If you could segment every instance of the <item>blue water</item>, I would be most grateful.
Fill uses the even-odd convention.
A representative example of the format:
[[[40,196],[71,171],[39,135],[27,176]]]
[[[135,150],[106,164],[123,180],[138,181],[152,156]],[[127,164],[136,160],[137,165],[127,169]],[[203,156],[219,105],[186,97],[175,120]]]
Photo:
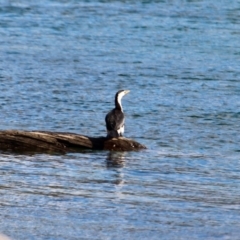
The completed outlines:
[[[36,239],[210,239],[239,239],[240,233],[240,43],[240,2],[236,0],[230,2],[201,0],[191,1],[100,1],[52,0],[32,1],[2,0],[0,6],[0,129],[67,131],[92,136],[102,136],[106,135],[104,118],[107,112],[112,109],[115,92],[122,88],[132,90],[123,100],[126,119],[125,136],[146,145],[149,149],[138,152],[126,152],[88,151],[83,153],[52,156],[43,154],[34,155],[0,154],[0,231],[15,240]]]

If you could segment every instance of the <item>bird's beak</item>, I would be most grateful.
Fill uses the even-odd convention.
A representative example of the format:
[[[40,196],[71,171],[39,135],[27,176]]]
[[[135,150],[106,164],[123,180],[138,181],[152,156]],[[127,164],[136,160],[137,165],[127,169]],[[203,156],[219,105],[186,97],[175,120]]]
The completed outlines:
[[[124,93],[125,96],[127,94],[131,91],[129,90],[125,90]]]

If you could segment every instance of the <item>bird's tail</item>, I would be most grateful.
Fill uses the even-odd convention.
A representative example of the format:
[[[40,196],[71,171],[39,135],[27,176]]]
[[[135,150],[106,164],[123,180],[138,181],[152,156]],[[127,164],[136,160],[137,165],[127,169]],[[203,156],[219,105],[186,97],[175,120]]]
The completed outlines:
[[[120,136],[117,130],[110,130],[112,131],[107,131],[107,137],[110,138],[118,138]]]

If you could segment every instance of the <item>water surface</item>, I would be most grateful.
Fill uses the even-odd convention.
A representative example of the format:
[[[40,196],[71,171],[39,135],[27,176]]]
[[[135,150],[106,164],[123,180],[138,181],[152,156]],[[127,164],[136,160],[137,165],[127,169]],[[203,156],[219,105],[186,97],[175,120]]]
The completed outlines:
[[[40,3],[25,1],[3,1],[0,6],[0,104],[1,116],[0,125],[2,130],[9,129],[67,131],[92,136],[105,136],[104,116],[113,106],[113,97],[118,89],[130,89],[131,93],[124,97],[123,104],[126,116],[125,136],[136,140],[147,146],[147,151],[114,153],[94,151],[86,151],[78,154],[54,155],[37,154],[25,155],[0,153],[0,231],[15,239],[206,239],[238,239],[240,234],[240,189],[239,138],[240,120],[240,75],[239,60],[240,56],[239,1],[223,2],[211,2],[206,0],[192,1],[66,1],[44,0]]]

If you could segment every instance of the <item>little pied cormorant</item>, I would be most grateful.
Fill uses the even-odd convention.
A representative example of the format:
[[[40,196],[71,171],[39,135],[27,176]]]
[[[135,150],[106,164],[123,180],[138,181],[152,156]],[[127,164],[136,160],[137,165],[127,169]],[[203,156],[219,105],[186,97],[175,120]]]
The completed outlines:
[[[115,108],[108,113],[105,118],[107,131],[107,137],[112,138],[116,137],[115,138],[123,136],[124,130],[124,124],[125,118],[122,107],[121,102],[122,97],[126,95],[126,94],[130,92],[129,90],[121,90],[117,92],[115,96]]]

